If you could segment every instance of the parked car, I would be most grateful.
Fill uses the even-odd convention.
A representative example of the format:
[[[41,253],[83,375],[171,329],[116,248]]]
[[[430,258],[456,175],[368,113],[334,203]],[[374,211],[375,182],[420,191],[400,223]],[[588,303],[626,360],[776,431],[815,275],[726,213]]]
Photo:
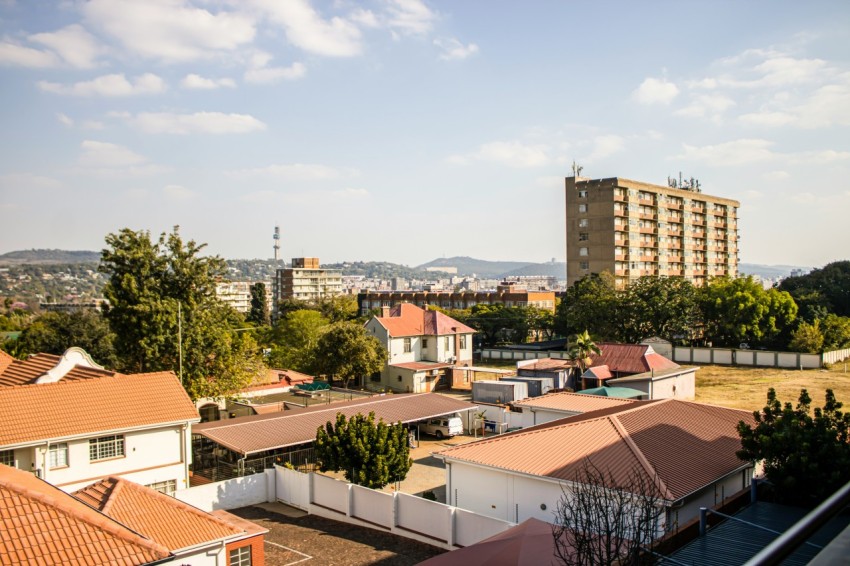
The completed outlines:
[[[435,436],[440,439],[457,435],[463,434],[463,425],[462,420],[458,417],[440,417],[418,422],[419,432]]]

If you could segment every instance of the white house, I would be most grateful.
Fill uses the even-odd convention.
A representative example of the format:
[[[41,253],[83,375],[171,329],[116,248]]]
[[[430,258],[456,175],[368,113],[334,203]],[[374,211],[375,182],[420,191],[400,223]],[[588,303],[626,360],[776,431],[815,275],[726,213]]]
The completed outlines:
[[[35,473],[55,486],[70,492],[108,476],[120,476],[167,493],[188,487],[191,446],[190,424],[200,422],[199,414],[175,375],[171,372],[125,375],[105,370],[93,364],[83,350],[74,349],[61,357],[41,354],[24,361],[12,360],[0,374],[0,412],[3,416],[3,425],[0,429],[0,463]]]
[[[531,517],[552,522],[557,503],[587,461],[603,471],[610,472],[618,483],[624,482],[630,472],[638,473],[657,488],[665,508],[662,528],[671,530],[697,518],[701,506],[711,507],[749,487],[752,475],[752,464],[738,459],[735,453],[741,446],[736,426],[739,421],[754,422],[750,412],[668,399],[656,401],[637,401],[544,424],[525,430],[451,448],[437,454],[446,464],[447,503],[495,518],[519,523]]]
[[[475,330],[437,311],[425,310],[409,303],[403,303],[390,308],[385,308],[381,317],[374,317],[366,323],[366,329],[384,345],[388,352],[388,361],[380,376],[372,379],[382,386],[398,392],[429,392],[442,387],[451,387],[452,368],[472,365],[472,336]]]

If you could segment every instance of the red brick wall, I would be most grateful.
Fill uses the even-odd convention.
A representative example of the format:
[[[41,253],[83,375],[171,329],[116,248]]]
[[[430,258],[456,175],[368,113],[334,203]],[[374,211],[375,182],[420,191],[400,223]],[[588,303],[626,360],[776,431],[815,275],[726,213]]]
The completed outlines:
[[[231,550],[251,545],[251,552],[252,566],[265,566],[264,553],[264,535],[260,534],[253,537],[239,540],[226,545],[226,559],[228,564]]]

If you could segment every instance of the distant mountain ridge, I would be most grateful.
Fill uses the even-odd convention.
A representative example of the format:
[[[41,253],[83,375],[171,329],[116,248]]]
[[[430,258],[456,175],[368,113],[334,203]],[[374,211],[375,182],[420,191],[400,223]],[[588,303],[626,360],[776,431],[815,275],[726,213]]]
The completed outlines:
[[[32,249],[9,252],[0,255],[0,264],[25,264],[29,263],[56,264],[97,263],[100,261],[101,253],[92,251],[74,251],[54,249]]]

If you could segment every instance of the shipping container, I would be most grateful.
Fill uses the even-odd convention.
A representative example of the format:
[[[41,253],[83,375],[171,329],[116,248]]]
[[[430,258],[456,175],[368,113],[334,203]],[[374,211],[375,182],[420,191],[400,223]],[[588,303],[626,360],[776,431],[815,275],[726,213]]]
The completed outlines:
[[[522,382],[513,382],[493,380],[481,380],[472,383],[472,399],[473,403],[477,402],[486,403],[508,403],[516,401],[520,401],[528,397],[528,385]]]
[[[537,377],[511,376],[502,379],[503,382],[522,382],[526,383],[528,388],[527,391],[529,397],[538,397],[543,395],[555,388],[555,379],[552,377]]]

